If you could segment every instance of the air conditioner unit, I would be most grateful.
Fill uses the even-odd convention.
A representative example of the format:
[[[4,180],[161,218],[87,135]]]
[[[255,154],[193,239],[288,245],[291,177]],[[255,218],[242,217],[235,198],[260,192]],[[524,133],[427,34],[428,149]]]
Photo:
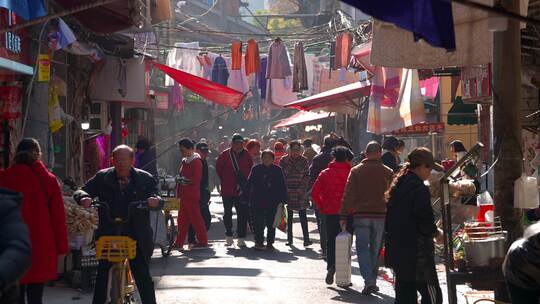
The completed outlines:
[[[93,102],[90,106],[89,112],[89,116],[90,130],[98,131],[102,131],[107,129],[109,118],[109,114],[108,103],[104,102]]]

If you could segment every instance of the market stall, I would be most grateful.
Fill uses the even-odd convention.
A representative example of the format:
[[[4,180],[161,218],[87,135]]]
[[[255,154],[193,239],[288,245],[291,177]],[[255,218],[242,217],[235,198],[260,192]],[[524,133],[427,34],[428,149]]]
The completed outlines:
[[[486,290],[495,290],[499,287],[504,285],[504,279],[500,266],[506,252],[506,234],[501,227],[500,220],[494,218],[492,212],[487,214],[480,208],[476,221],[471,221],[456,225],[452,222],[452,193],[456,191],[451,191],[452,176],[461,171],[471,163],[476,163],[484,147],[482,143],[477,143],[473,148],[441,177],[439,181],[441,191],[439,192],[441,215],[440,225],[444,232],[444,261],[446,270],[449,304],[457,304],[456,286],[461,284],[470,283],[475,288]]]

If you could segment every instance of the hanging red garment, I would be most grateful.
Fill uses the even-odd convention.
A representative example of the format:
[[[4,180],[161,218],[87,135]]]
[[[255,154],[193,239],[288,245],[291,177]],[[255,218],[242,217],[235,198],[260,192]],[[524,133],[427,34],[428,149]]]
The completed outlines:
[[[231,55],[232,59],[231,68],[233,70],[240,70],[241,68],[242,54],[242,42],[240,41],[234,41],[232,44],[232,51]]]
[[[351,51],[353,39],[352,34],[347,32],[341,34],[336,37],[335,56],[335,69],[343,68],[347,68],[350,60],[351,55]]]
[[[225,86],[185,72],[155,62],[153,64],[184,87],[208,100],[221,105],[237,109],[242,102],[245,96],[244,94]]]
[[[261,68],[259,48],[257,43],[254,39],[250,39],[247,43],[245,58],[245,65],[246,75],[249,75],[255,73],[259,73],[259,72]]]

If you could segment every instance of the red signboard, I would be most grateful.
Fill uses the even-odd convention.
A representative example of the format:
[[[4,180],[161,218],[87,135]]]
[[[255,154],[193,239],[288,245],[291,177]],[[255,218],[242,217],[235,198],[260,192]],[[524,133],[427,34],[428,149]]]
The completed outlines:
[[[27,45],[28,41],[26,31],[25,29],[15,32],[7,32],[3,34],[0,34],[0,57],[20,63],[28,65],[29,64],[28,55],[28,47]],[[19,21],[16,14],[4,8],[0,8],[0,25],[4,27],[16,25]],[[5,69],[0,69],[0,75],[12,75],[16,73]]]
[[[465,101],[485,101],[491,99],[492,93],[492,77],[491,64],[490,64],[476,66],[464,67],[461,70],[462,92],[462,99]]]
[[[437,133],[441,133],[444,132],[445,128],[445,124],[442,122],[438,123],[423,123],[417,124],[391,132],[394,135],[398,135],[402,136],[406,135],[410,135],[427,134],[431,132]]]

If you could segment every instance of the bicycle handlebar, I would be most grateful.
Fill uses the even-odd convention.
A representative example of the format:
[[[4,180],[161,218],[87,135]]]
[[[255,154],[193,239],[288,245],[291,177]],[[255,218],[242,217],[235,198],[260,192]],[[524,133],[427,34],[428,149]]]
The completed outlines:
[[[128,222],[131,216],[131,212],[132,208],[135,208],[141,210],[146,210],[149,208],[147,200],[142,200],[130,202],[128,204],[128,218],[124,221],[122,218],[121,221],[118,221],[118,218],[112,218],[111,213],[111,209],[108,203],[103,201],[101,201],[97,198],[92,200],[91,207],[94,207],[98,209],[103,207],[106,211],[107,215],[107,220],[112,223],[121,224],[125,222]]]

